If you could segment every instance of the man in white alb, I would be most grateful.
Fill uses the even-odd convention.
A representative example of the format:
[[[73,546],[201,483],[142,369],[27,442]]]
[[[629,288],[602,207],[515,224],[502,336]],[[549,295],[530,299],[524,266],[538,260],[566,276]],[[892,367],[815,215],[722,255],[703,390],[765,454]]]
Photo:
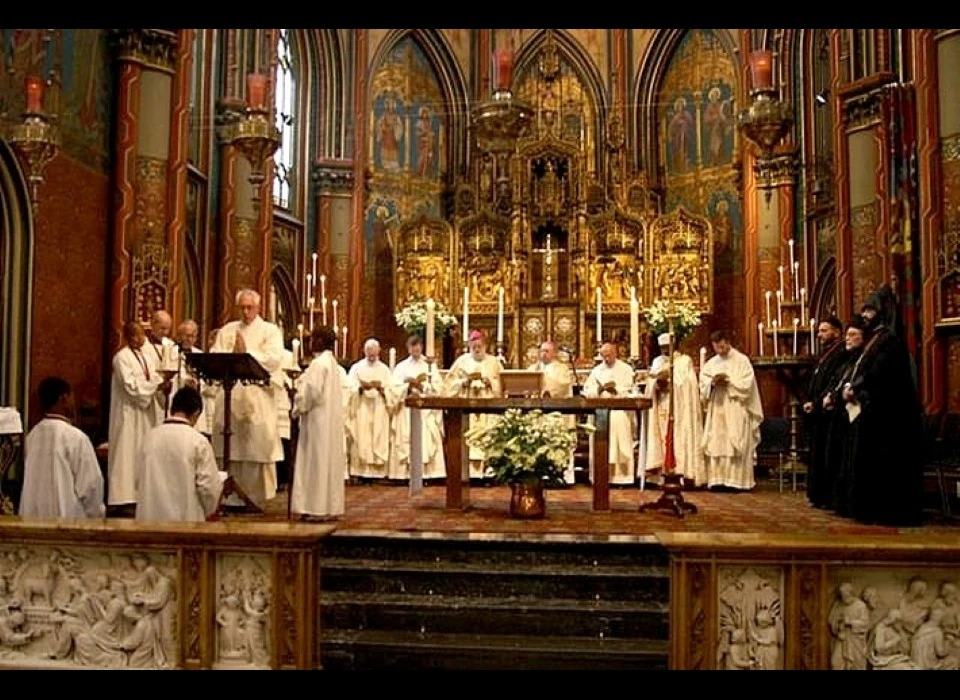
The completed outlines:
[[[40,382],[38,396],[43,418],[27,435],[24,450],[24,480],[18,515],[26,517],[76,519],[85,518],[102,518],[106,515],[103,500],[103,478],[92,443],[84,433],[72,424],[76,414],[74,396],[69,383],[58,377],[47,377]]]
[[[178,369],[178,375],[171,380],[171,397],[180,389],[189,386],[193,388],[198,388],[198,382],[191,372],[185,356],[194,353],[203,352],[197,346],[199,328],[196,322],[190,318],[180,323],[177,328],[174,345],[169,350],[168,361],[172,368]],[[207,417],[202,414],[196,426],[199,431],[207,421]],[[168,414],[172,411],[168,407]]]
[[[406,407],[403,402],[407,396],[415,394],[428,395],[435,393],[429,365],[423,355],[423,344],[419,336],[411,336],[407,342],[408,356],[396,365],[393,374],[394,383],[398,388],[398,407],[393,419],[394,435],[388,477],[392,479],[410,479],[410,467],[413,410]],[[424,479],[441,479],[446,477],[445,459],[443,449],[443,420],[441,410],[418,410],[420,418],[421,452]]]
[[[529,366],[529,370],[542,372],[542,389],[545,397],[558,398],[568,398],[573,396],[573,385],[575,380],[571,368],[557,359],[556,354],[556,344],[549,340],[542,343],[539,350],[539,361]],[[574,463],[574,457],[571,452],[570,462],[565,472],[564,479],[567,484],[573,484],[575,480]],[[565,416],[565,421],[569,426],[571,431],[576,431],[577,416]]]
[[[291,404],[288,390],[292,383],[291,379],[284,370],[294,367],[294,360],[292,351],[284,348],[282,352],[283,357],[281,363],[281,367],[271,376],[274,384],[274,396],[276,401],[278,433],[281,440],[283,455],[281,462],[283,468],[282,473],[278,475],[278,480],[286,485],[288,492],[290,487],[289,470],[291,432],[291,420],[290,416]]]
[[[459,356],[454,362],[445,379],[444,392],[445,396],[457,396],[465,398],[493,398],[502,396],[501,375],[501,365],[495,356],[486,353],[486,338],[483,332],[474,329],[469,336],[468,352]],[[482,479],[486,475],[483,464],[484,454],[482,450],[471,445],[469,449],[469,478],[474,479]],[[468,424],[471,430],[496,417],[486,414],[470,414]]]
[[[351,472],[356,477],[381,479],[387,477],[387,466],[390,454],[391,413],[397,401],[397,392],[393,386],[392,374],[388,366],[380,360],[381,343],[371,337],[364,344],[365,357],[353,364],[348,374],[356,390],[352,394],[350,412],[353,417],[353,435],[354,439]]]
[[[170,336],[172,331],[172,317],[166,310],[158,310],[152,315],[149,328],[145,332],[147,341],[144,345],[144,353],[157,371],[177,369],[176,348],[173,340]],[[159,394],[156,400],[156,409],[158,413],[158,423],[165,417],[167,394]],[[172,383],[170,395],[178,388]]]
[[[634,453],[636,422],[635,413],[624,411],[609,411],[609,466],[610,484],[619,485],[633,485],[636,480]],[[634,370],[629,364],[619,359],[617,349],[614,344],[607,342],[602,345],[600,351],[602,362],[593,369],[584,384],[583,395],[589,397],[608,397],[629,395],[634,386]],[[590,476],[593,481],[593,435],[591,435],[590,464],[591,469]]]
[[[203,415],[197,425],[197,429],[206,436],[212,438],[215,426],[216,411],[218,388],[215,383],[200,380],[200,390],[203,403]],[[213,329],[208,333],[207,344],[208,351],[214,347],[219,329]],[[202,349],[196,347],[195,352],[202,352]]]
[[[332,352],[337,336],[328,326],[319,326],[314,329],[311,338],[313,357],[308,369],[298,378],[294,412],[299,419],[300,432],[297,444],[293,482],[291,489],[291,512],[309,518],[333,518],[343,515],[345,507],[345,488],[346,456],[343,439],[344,434],[342,380],[339,366]]]
[[[276,465],[283,457],[277,422],[277,405],[272,384],[265,386],[236,384],[232,390],[231,425],[231,464],[222,466],[253,501],[260,505],[276,496],[277,482]],[[241,290],[235,298],[241,319],[227,323],[218,332],[216,342],[209,352],[218,353],[249,353],[270,375],[278,370],[282,360],[283,341],[279,327],[259,317],[261,296],[253,290]],[[218,393],[213,443],[218,460],[222,463],[223,449],[224,401],[222,388]]]
[[[214,452],[210,442],[194,428],[202,410],[202,398],[194,387],[185,387],[176,393],[170,403],[170,415],[162,424],[151,429],[144,440],[137,473],[137,483],[139,498],[136,511],[136,519],[142,521],[167,522],[202,522],[214,516],[217,511],[226,474],[218,471]]]
[[[667,431],[669,422],[672,392],[674,415],[674,454],[676,459],[675,472],[699,484],[705,482],[702,440],[702,415],[697,374],[691,358],[677,349],[673,353],[673,384],[671,393],[670,376],[670,333],[664,333],[657,338],[661,354],[652,361],[646,388],[646,396],[652,400],[652,405],[644,421],[645,433],[645,470],[649,473],[648,480],[654,483],[662,483]]]
[[[129,506],[136,503],[135,470],[143,440],[150,429],[157,424],[162,412],[157,410],[158,394],[169,391],[169,383],[163,381],[154,364],[143,350],[146,343],[144,331],[139,322],[131,321],[124,324],[123,333],[125,344],[114,356],[112,366],[111,396],[108,435],[108,497],[107,502],[109,506]]]
[[[715,355],[702,367],[699,381],[701,400],[707,403],[707,412],[703,435],[704,460],[707,486],[749,490],[755,486],[754,470],[757,447],[760,441],[760,425],[763,419],[763,410],[753,367],[748,357],[731,346],[728,335],[722,331],[716,331],[710,335]]]

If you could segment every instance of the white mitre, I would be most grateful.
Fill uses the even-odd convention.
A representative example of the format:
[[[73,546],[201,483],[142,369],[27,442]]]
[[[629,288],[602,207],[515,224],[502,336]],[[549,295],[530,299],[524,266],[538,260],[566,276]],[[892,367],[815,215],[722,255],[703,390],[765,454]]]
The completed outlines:
[[[658,345],[662,347],[663,346],[670,346],[671,342],[671,337],[670,333],[664,333],[658,336]]]

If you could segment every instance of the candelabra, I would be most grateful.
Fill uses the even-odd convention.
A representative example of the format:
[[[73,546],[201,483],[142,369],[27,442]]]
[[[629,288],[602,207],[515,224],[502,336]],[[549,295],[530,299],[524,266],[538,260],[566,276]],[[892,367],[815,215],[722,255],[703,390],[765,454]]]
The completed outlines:
[[[473,109],[472,124],[478,148],[483,152],[498,153],[510,153],[514,151],[517,140],[528,133],[534,119],[534,111],[530,106],[515,99],[512,93],[512,84],[515,55],[512,45],[494,51],[493,55],[494,89],[491,98],[480,103]]]

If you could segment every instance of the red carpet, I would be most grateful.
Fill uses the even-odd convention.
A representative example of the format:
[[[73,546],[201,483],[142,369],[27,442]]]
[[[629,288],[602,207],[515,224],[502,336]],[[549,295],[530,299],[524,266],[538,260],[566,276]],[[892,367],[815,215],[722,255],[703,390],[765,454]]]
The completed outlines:
[[[416,497],[410,497],[407,486],[373,484],[346,487],[346,515],[339,522],[339,530],[372,530],[495,533],[619,534],[644,535],[659,531],[774,533],[822,533],[826,535],[857,535],[896,534],[902,532],[960,532],[960,528],[933,521],[921,528],[894,528],[863,525],[811,507],[802,492],[780,492],[763,483],[750,493],[685,492],[686,500],[697,505],[699,512],[681,519],[664,512],[638,513],[639,503],[657,500],[658,490],[611,489],[611,512],[592,512],[592,490],[586,485],[547,491],[547,518],[537,521],[516,520],[509,516],[510,489],[506,486],[470,487],[471,508],[463,513],[444,510],[444,486],[428,486]],[[282,493],[267,505],[267,518],[278,519],[286,516],[286,494]]]

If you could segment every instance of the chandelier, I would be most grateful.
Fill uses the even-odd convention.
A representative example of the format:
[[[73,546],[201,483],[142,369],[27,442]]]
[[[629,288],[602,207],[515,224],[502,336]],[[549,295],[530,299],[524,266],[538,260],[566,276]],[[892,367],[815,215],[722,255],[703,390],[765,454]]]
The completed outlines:
[[[738,127],[747,139],[755,145],[758,153],[753,168],[769,203],[773,188],[784,183],[784,178],[788,178],[795,160],[794,154],[778,151],[777,146],[793,126],[794,120],[790,106],[780,100],[772,79],[772,51],[757,51],[750,55],[750,63],[753,87],[750,93],[753,102],[738,114]]]
[[[266,106],[267,75],[252,73],[247,76],[247,106],[240,116],[224,126],[221,137],[223,141],[229,144],[239,151],[250,164],[249,182],[253,187],[253,198],[255,203],[259,201],[260,188],[265,179],[265,165],[268,159],[273,156],[280,144],[280,133],[271,119],[271,112]]]
[[[527,135],[534,119],[533,108],[513,98],[512,88],[515,53],[512,42],[507,46],[493,52],[493,79],[494,87],[491,99],[479,103],[473,110],[472,123],[478,148],[483,152],[498,153],[506,153],[514,150],[517,140]]]

